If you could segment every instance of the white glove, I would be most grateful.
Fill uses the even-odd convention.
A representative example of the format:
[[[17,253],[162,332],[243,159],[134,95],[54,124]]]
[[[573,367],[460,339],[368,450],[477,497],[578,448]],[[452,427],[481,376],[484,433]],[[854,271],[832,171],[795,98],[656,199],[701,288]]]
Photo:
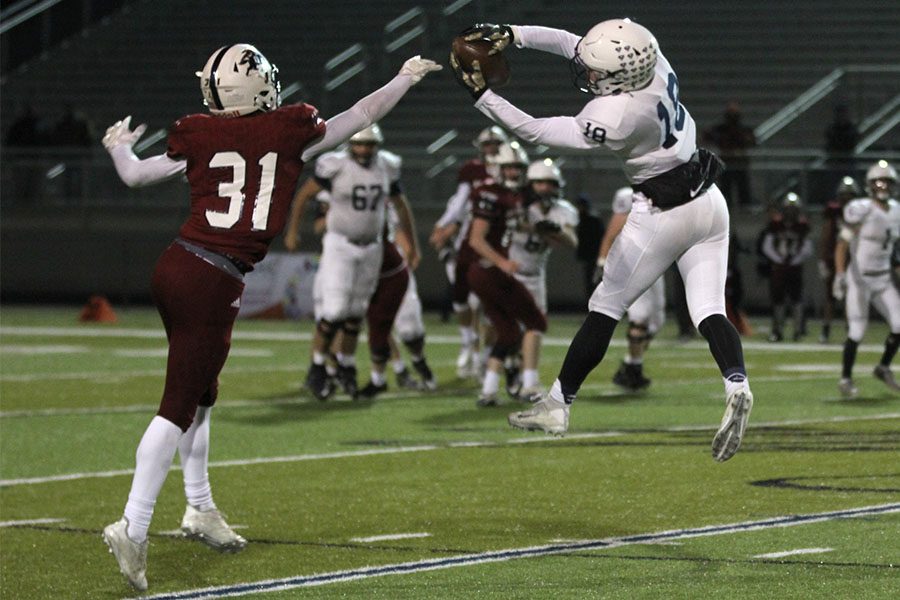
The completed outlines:
[[[419,54],[405,61],[399,72],[400,75],[407,75],[411,77],[413,84],[418,83],[426,75],[430,72],[440,70],[444,67],[429,59],[422,59]]]
[[[834,279],[832,290],[832,294],[835,299],[840,301],[844,299],[846,292],[847,283],[846,282],[846,273],[836,273]]]
[[[118,121],[108,128],[102,140],[104,147],[108,150],[120,145],[125,145],[130,148],[136,143],[146,130],[146,124],[141,124],[131,132],[130,125],[131,117],[130,115],[122,120]]]

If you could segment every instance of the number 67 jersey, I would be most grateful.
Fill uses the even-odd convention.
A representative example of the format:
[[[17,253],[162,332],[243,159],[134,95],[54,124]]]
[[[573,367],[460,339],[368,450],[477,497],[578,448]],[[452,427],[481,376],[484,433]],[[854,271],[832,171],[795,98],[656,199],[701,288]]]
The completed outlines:
[[[326,219],[327,232],[342,235],[354,244],[363,245],[380,240],[385,221],[385,203],[390,196],[401,193],[399,181],[402,159],[397,155],[378,148],[367,164],[360,164],[348,150],[325,153],[317,159],[315,169],[316,181],[330,192],[330,204]]]
[[[167,154],[174,159],[187,160],[186,175],[190,185],[191,201],[190,214],[180,231],[180,237],[215,252],[233,257],[249,265],[259,262],[265,255],[271,242],[283,229],[303,164],[301,154],[305,148],[324,134],[325,124],[314,107],[306,104],[293,104],[273,111],[235,118],[228,118],[199,114],[190,115],[177,120],[169,132]]]

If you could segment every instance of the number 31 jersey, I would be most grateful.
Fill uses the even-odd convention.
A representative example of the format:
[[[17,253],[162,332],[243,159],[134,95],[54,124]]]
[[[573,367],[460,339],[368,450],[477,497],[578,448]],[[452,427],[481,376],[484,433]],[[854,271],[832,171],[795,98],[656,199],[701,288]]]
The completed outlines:
[[[330,191],[331,200],[326,219],[327,232],[338,233],[356,244],[368,244],[380,239],[385,221],[385,202],[390,195],[400,194],[401,157],[381,149],[377,151],[367,166],[362,165],[353,158],[349,150],[323,154],[316,161],[315,176],[318,183]]]
[[[252,265],[263,259],[271,242],[283,229],[302,166],[301,154],[306,147],[325,133],[325,124],[313,106],[295,103],[273,111],[234,118],[226,118],[200,114],[190,115],[177,120],[169,132],[167,153],[171,158],[187,160],[186,175],[190,186],[191,202],[190,215],[179,231],[181,237],[215,252],[230,255]]]

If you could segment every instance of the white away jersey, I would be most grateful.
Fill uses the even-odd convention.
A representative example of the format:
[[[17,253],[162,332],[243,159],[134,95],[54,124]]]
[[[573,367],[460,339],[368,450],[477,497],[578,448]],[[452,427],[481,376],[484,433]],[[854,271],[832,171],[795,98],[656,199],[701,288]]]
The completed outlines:
[[[622,161],[625,174],[631,183],[640,183],[689,161],[696,149],[696,126],[694,120],[679,100],[679,82],[669,62],[659,52],[653,81],[643,90],[592,98],[577,116],[569,117],[533,118],[489,90],[474,104],[477,108],[524,140],[531,143],[566,148],[609,150]],[[544,27],[515,26],[516,41],[519,46],[556,53],[571,60],[580,37],[566,31]]]
[[[525,276],[543,275],[551,249],[542,236],[517,230],[512,235],[509,251],[509,258],[519,264],[520,268],[517,274]],[[537,201],[530,204],[525,212],[525,220],[532,225],[542,220],[550,220],[564,227],[568,226],[574,228],[578,223],[579,219],[577,210],[567,200],[557,199],[546,212],[542,209],[541,203]]]
[[[315,176],[318,182],[330,192],[330,205],[327,215],[327,230],[344,236],[356,244],[372,243],[380,238],[385,218],[385,203],[390,195],[399,193],[401,157],[383,150],[378,151],[367,168],[353,159],[348,149],[321,155],[316,161]]]
[[[890,261],[894,243],[900,235],[900,203],[893,199],[888,200],[886,211],[876,201],[868,198],[861,198],[850,202],[844,207],[843,216],[845,224],[856,231],[850,243],[851,269],[865,277],[875,277],[889,274],[891,266]]]

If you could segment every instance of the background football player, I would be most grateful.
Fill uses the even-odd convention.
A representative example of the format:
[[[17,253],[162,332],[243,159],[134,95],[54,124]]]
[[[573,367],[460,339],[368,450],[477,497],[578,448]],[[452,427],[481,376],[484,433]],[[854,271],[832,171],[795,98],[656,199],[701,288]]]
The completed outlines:
[[[665,279],[661,276],[627,308],[628,326],[627,334],[628,351],[619,368],[614,375],[612,382],[627,391],[633,392],[645,389],[652,381],[643,374],[643,357],[653,337],[663,326],[665,319]],[[624,227],[632,207],[633,191],[631,187],[623,187],[615,192],[612,203],[612,216],[601,243],[597,263],[596,283],[599,283],[611,248]]]
[[[464,240],[463,232],[467,231],[471,217],[470,197],[473,190],[483,184],[485,180],[498,175],[494,161],[500,145],[509,141],[505,132],[499,126],[491,126],[482,130],[472,143],[478,150],[478,156],[465,162],[459,170],[456,190],[449,199],[444,212],[436,222],[429,239],[430,244],[437,250],[445,265],[448,280],[453,288],[453,308],[460,326],[461,346],[457,362],[457,376],[462,377],[478,377],[481,373],[479,322],[480,318],[479,302],[475,294],[467,294],[466,300],[458,300],[463,296],[455,290],[458,281],[456,256]],[[461,281],[459,285],[466,287],[465,282]]]
[[[855,179],[850,176],[845,176],[835,190],[833,198],[828,201],[823,209],[822,220],[818,250],[819,254],[818,269],[825,291],[823,302],[822,327],[820,338],[820,343],[827,343],[830,337],[831,323],[835,314],[835,299],[832,293],[835,271],[834,258],[838,235],[841,227],[843,209],[849,201],[861,196],[861,190]]]
[[[843,350],[842,373],[838,388],[844,397],[855,397],[859,391],[851,378],[858,348],[868,324],[869,304],[873,305],[889,324],[890,333],[885,342],[883,354],[873,374],[893,391],[900,391],[890,368],[891,363],[900,344],[900,295],[892,278],[891,257],[894,243],[900,236],[900,204],[896,199],[897,172],[890,164],[883,160],[871,166],[866,173],[867,197],[853,200],[846,205],[843,212],[843,224],[835,250],[835,277],[832,291],[837,300],[845,299],[848,333]]]
[[[350,139],[348,149],[324,154],[316,160],[315,177],[307,180],[295,196],[289,230],[296,233],[306,202],[325,188],[330,192],[322,254],[314,285],[314,298],[316,317],[312,359],[307,376],[306,385],[317,399],[326,400],[334,391],[325,367],[328,350],[339,329],[342,333],[341,347],[337,353],[339,383],[350,396],[355,398],[358,392],[355,353],[362,320],[378,283],[383,257],[383,232],[385,225],[385,202],[390,201],[397,211],[400,228],[413,243],[409,260],[418,263],[418,256],[413,219],[400,184],[401,158],[379,147],[384,138],[376,123],[354,134]],[[384,339],[385,363],[390,352]]]
[[[517,353],[521,344],[524,364],[535,364],[540,336],[547,328],[545,317],[524,285],[513,276],[521,266],[509,257],[508,250],[511,235],[520,221],[523,201],[522,191],[528,157],[518,144],[502,144],[496,158],[500,173],[498,180],[489,179],[472,193],[472,219],[457,261],[466,267],[466,282],[481,300],[482,306],[496,333],[496,338],[488,358],[480,396],[477,403],[480,407],[497,404],[500,377],[506,357]]]
[[[547,316],[547,298],[546,267],[552,248],[557,247],[574,248],[577,244],[576,228],[578,223],[578,214],[574,206],[560,196],[564,181],[559,168],[551,159],[535,160],[527,166],[524,196],[523,218],[513,233],[509,249],[509,258],[520,265],[514,275],[531,294],[542,313]],[[535,349],[522,364],[520,398],[530,401],[543,392],[539,379],[538,365],[542,335],[536,331]]]
[[[165,250],[156,264],[152,281],[153,295],[169,340],[165,388],[159,410],[146,429],[137,448],[134,476],[122,519],[103,528],[103,537],[128,582],[139,591],[147,589],[147,536],[155,504],[176,452],[180,453],[187,504],[181,527],[185,534],[220,550],[239,551],[247,542],[229,527],[214,503],[207,473],[211,410],[218,393],[218,375],[225,363],[244,285],[242,276],[264,257],[272,240],[281,233],[290,207],[290,198],[304,163],[345,141],[351,135],[389,112],[410,87],[441,66],[417,56],[406,61],[395,79],[326,122],[310,104],[282,105],[277,70],[253,45],[235,44],[216,49],[198,74],[204,101],[212,115],[196,114],[181,118],[170,128],[167,152],[139,161],[131,148],[147,127],[130,128],[130,116],[108,128],[103,140],[121,179],[130,186],[152,184],[185,172],[190,188],[191,210],[175,241]]]
[[[801,206],[801,201],[797,193],[789,192],[783,199],[778,211],[773,213],[762,240],[761,251],[770,263],[769,283],[773,317],[769,341],[778,342],[783,340],[784,323],[787,311],[787,303],[790,302],[793,314],[793,341],[801,339],[805,333],[804,314],[805,309],[803,279],[803,266],[807,259],[813,256],[813,243],[809,236],[809,222]]]

